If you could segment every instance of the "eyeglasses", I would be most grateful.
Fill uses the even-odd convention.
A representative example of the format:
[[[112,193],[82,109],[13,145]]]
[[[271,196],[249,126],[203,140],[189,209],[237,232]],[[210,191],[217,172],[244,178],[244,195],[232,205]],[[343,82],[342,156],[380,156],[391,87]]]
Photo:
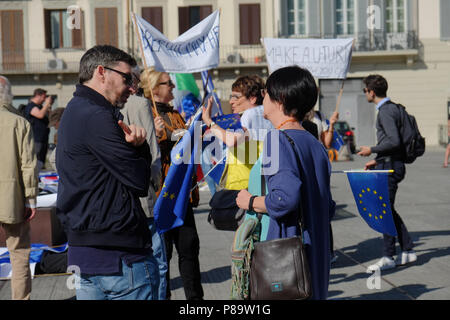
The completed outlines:
[[[265,87],[264,89],[261,89],[260,93],[261,91],[261,96],[264,98],[267,93],[267,89]]]
[[[368,93],[370,90],[368,88],[364,88],[363,91],[363,93]]]
[[[170,80],[165,82],[161,82],[157,85],[163,85],[174,86],[175,88],[175,84]]]
[[[242,97],[244,96],[242,95],[235,95],[231,94],[229,97],[230,100],[237,100],[241,98]]]
[[[131,74],[129,73],[125,73],[115,69],[104,66],[104,70],[105,69],[112,71],[113,71],[119,74],[124,78],[125,82],[126,85],[131,87],[133,84],[133,79]]]

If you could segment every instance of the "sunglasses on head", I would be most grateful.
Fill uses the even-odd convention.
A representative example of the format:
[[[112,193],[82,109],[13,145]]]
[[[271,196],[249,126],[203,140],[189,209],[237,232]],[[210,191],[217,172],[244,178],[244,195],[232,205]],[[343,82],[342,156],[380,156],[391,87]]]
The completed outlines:
[[[129,73],[125,73],[115,69],[104,66],[104,70],[105,69],[116,72],[117,73],[121,75],[124,79],[127,86],[132,86],[133,84],[133,79],[131,74]]]

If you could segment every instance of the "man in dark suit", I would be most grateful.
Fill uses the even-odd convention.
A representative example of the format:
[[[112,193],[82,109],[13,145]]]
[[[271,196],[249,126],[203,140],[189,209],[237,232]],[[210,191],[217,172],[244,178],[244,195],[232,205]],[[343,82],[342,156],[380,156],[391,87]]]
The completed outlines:
[[[395,261],[393,257],[396,253],[395,245],[396,241],[395,237],[385,234],[383,235],[384,241],[383,257],[373,266],[385,270],[395,268],[396,265],[402,265],[416,261],[417,257],[415,253],[412,249],[413,245],[411,238],[407,229],[401,218],[394,208],[395,198],[399,183],[405,178],[405,170],[404,157],[401,139],[399,132],[400,120],[400,114],[399,107],[387,97],[388,84],[385,78],[379,75],[370,75],[362,80],[365,85],[364,92],[366,95],[367,101],[375,104],[378,112],[376,123],[377,135],[377,145],[372,147],[362,146],[358,155],[367,157],[373,153],[377,154],[376,158],[366,163],[365,169],[390,170],[395,170],[388,178],[388,183],[389,197],[394,223],[397,231],[399,243],[402,251]]]

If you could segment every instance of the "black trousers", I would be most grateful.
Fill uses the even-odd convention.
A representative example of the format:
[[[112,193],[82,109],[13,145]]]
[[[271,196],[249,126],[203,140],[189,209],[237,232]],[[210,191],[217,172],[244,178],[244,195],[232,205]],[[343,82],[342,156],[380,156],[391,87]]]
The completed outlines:
[[[48,142],[35,142],[35,152],[37,156],[37,160],[40,161],[45,165],[47,152],[48,150]]]
[[[395,160],[387,162],[377,160],[376,170],[389,170],[393,169],[394,173],[388,175],[388,184],[389,198],[394,222],[398,236],[397,238],[402,251],[407,251],[412,250],[413,244],[408,231],[403,221],[397,212],[394,207],[396,194],[398,188],[398,184],[405,178],[405,166],[403,162]],[[384,244],[383,251],[384,256],[392,257],[396,254],[395,245],[396,241],[396,237],[384,234],[383,237]]]
[[[164,235],[167,256],[167,260],[169,267],[173,251],[174,244],[178,254],[178,262],[179,270],[182,280],[186,298],[188,300],[196,300],[203,299],[204,292],[201,283],[201,278],[199,260],[199,239],[195,223],[193,210],[191,204],[189,204],[183,226],[167,231]],[[166,274],[167,282],[167,291],[166,298],[170,300],[170,266]]]

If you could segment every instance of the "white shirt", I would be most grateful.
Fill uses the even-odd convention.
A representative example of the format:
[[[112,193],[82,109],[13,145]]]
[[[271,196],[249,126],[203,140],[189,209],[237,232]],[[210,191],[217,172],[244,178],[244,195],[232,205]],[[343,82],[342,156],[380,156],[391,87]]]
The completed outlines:
[[[271,122],[263,117],[263,113],[264,109],[263,105],[259,105],[259,106],[248,109],[244,111],[240,119],[242,127],[246,128],[250,135],[251,139],[261,141],[263,141],[268,131],[274,128]]]

